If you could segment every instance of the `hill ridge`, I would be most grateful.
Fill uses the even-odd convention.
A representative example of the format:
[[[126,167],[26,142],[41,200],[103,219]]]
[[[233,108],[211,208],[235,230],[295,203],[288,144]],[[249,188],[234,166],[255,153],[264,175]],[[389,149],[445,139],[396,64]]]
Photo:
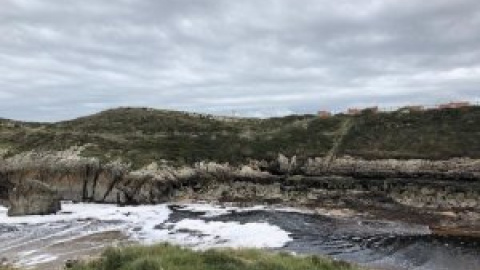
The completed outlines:
[[[466,108],[434,110],[406,113],[402,111],[376,113],[368,111],[356,116],[342,114],[324,118],[313,115],[294,115],[264,119],[244,118],[237,118],[233,121],[226,121],[210,115],[145,108],[122,107],[108,110],[91,115],[57,123],[35,123],[0,119],[0,153],[9,156],[32,150],[42,151],[67,149],[73,146],[88,146],[82,155],[108,160],[121,159],[134,163],[138,166],[144,166],[161,159],[168,160],[176,164],[189,164],[200,161],[244,163],[251,159],[273,160],[280,154],[301,159],[316,157],[325,157],[335,147],[337,157],[350,156],[371,159],[410,159],[414,158],[439,160],[460,157],[480,158],[480,106]],[[352,125],[343,136],[342,142],[335,146],[336,135],[342,130],[342,123],[353,118]]]

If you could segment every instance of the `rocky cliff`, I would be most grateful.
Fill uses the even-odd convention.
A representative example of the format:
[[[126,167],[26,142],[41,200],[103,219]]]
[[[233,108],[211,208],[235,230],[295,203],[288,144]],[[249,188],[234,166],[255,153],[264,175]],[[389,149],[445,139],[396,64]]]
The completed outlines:
[[[1,175],[2,196],[4,200],[8,200],[8,192],[30,179],[35,179],[54,189],[62,199],[78,202],[99,202],[125,204],[148,204],[187,199],[247,201],[287,203],[297,205],[320,204],[345,205],[360,200],[375,202],[383,200],[413,207],[448,209],[480,209],[480,160],[468,159],[454,159],[442,161],[414,160],[377,160],[371,161],[347,157],[338,158],[331,162],[323,158],[309,159],[302,163],[294,157],[290,158],[281,155],[274,161],[252,161],[248,164],[235,166],[215,163],[197,163],[191,166],[173,167],[166,164],[153,163],[139,170],[132,170],[129,165],[121,162],[100,163],[99,159],[80,157],[81,147],[66,151],[37,153],[33,151],[2,160]]]
[[[294,157],[290,160],[285,157],[278,159],[278,162],[285,162],[279,167],[290,167],[290,171],[283,172],[299,172],[304,175],[310,176],[333,175],[349,176],[357,178],[421,178],[463,180],[480,180],[480,160],[467,158],[455,158],[444,160],[410,159],[406,160],[390,159],[386,159],[368,160],[360,158],[355,158],[346,156],[329,161],[325,158],[319,158],[309,159],[303,164],[295,166],[298,163]]]
[[[2,177],[0,181],[3,201],[8,200],[8,194],[29,179],[35,179],[55,189],[62,199],[77,202],[98,202],[128,204],[143,204],[164,202],[173,198],[176,190],[180,189],[185,186],[196,188],[201,187],[207,183],[212,182],[228,181],[232,179],[254,181],[260,181],[267,178],[279,178],[268,173],[255,170],[248,166],[238,167],[232,167],[226,164],[207,163],[198,163],[193,166],[176,168],[167,166],[160,166],[154,163],[140,170],[131,171],[129,165],[119,162],[111,162],[101,165],[98,159],[80,157],[76,149],[65,151],[36,153],[38,152],[29,152],[7,159],[1,160],[0,172]]]

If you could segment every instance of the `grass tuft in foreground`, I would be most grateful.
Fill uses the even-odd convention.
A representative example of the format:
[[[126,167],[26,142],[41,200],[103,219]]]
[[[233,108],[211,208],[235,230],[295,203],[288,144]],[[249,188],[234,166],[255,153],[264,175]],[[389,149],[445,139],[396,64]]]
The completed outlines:
[[[111,248],[105,251],[99,259],[89,262],[83,263],[73,266],[72,270],[360,270],[358,268],[343,262],[338,262],[316,256],[309,256],[303,257],[295,256],[284,253],[270,253],[265,251],[250,249],[236,250],[230,249],[220,250],[194,251],[179,247],[166,244],[146,247],[137,246],[122,248]]]
[[[19,269],[15,268],[12,266],[0,264],[0,270],[17,270]]]

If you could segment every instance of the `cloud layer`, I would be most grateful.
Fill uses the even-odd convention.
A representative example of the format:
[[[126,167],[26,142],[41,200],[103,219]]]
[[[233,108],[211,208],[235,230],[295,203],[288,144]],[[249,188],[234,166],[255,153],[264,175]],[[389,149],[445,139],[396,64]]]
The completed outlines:
[[[3,0],[0,12],[0,116],[17,119],[51,121],[70,118],[117,106],[144,106],[220,114],[236,114],[258,116],[308,112],[324,109],[339,111],[351,106],[379,105],[385,107],[414,103],[432,104],[450,100],[480,100],[480,0],[437,0],[427,1],[405,0],[338,1],[318,0],[251,0],[233,1],[211,0],[90,0],[74,1],[52,0]]]

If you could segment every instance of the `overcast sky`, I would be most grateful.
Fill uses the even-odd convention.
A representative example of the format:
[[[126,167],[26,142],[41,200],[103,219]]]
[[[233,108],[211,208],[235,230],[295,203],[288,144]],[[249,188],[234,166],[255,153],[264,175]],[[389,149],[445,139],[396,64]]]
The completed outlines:
[[[230,115],[263,116],[310,112],[324,109],[338,111],[354,106],[378,105],[385,107],[419,103],[430,104],[452,100],[480,101],[480,0],[380,0],[376,1],[344,0],[110,0],[0,0],[0,117],[27,120],[53,121],[71,118],[118,106],[142,106]]]

